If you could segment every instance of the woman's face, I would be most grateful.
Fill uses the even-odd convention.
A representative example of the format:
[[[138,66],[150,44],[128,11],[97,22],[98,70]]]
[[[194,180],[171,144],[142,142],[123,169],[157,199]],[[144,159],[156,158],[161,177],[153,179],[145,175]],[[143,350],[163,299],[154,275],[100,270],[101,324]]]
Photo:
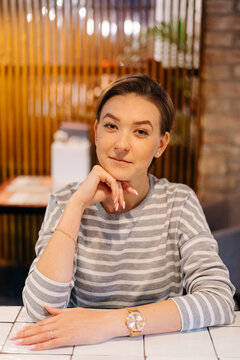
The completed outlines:
[[[161,117],[158,108],[151,102],[145,98],[134,93],[130,93],[122,96],[117,95],[109,99],[103,106],[101,113],[100,121],[95,123],[95,139],[97,155],[100,165],[114,177],[118,180],[131,182],[131,180],[145,181],[148,169],[154,156],[159,157],[165,149],[169,141],[169,134],[167,133],[163,136],[160,135],[160,125]]]

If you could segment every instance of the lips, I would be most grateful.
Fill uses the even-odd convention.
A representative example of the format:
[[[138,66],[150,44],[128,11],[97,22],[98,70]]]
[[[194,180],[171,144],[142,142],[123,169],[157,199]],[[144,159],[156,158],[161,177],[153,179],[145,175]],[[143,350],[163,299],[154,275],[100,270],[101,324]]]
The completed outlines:
[[[124,159],[113,157],[109,156],[110,159],[116,161],[120,163],[123,163],[130,164],[131,162]]]

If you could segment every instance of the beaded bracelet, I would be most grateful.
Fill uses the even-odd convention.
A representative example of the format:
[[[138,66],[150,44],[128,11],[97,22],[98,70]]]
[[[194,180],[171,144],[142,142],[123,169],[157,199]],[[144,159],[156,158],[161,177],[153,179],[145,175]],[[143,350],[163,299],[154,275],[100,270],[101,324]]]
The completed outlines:
[[[55,231],[58,231],[64,234],[71,239],[74,243],[76,251],[78,250],[78,245],[76,240],[75,242],[75,239],[70,235],[64,231],[58,228],[56,228]]]

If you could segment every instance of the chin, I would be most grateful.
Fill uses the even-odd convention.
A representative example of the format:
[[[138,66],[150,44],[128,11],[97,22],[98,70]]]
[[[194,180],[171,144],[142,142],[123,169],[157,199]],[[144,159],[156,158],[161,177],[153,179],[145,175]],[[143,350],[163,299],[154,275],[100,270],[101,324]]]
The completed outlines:
[[[105,170],[111,174],[116,180],[123,181],[130,181],[132,177],[129,173],[129,169],[123,169],[110,167],[106,166],[102,166]]]
[[[110,169],[112,170],[108,171],[114,178],[120,181],[129,181],[131,177],[130,178],[129,174],[125,174],[127,173],[121,170]]]

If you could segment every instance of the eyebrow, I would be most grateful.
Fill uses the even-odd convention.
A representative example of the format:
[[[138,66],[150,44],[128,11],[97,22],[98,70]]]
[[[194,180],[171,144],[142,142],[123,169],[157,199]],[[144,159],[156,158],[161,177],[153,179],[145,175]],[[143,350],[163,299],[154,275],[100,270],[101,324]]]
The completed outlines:
[[[153,128],[153,126],[150,120],[144,120],[142,121],[137,121],[132,124],[137,125],[144,125],[144,124],[152,126],[150,127]],[[114,115],[110,113],[106,113],[103,118],[103,119],[107,117],[109,117],[118,122],[120,122],[120,119]]]
[[[115,116],[114,115],[110,113],[106,113],[103,118],[103,119],[107,117],[109,117],[119,122],[120,122],[120,119]]]

